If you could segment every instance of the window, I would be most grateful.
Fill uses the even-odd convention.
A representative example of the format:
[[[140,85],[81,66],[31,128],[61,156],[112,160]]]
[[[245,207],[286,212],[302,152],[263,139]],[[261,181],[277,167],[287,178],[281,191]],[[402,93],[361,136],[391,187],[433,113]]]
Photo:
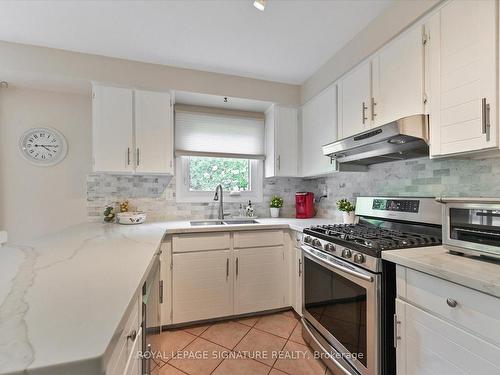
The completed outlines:
[[[224,192],[224,200],[227,202],[244,202],[250,200],[257,202],[262,200],[262,161],[256,160],[215,157],[184,156],[177,158],[177,200],[183,202],[205,202],[213,200],[215,189],[219,183],[222,185]]]
[[[224,110],[211,108],[176,105],[175,110],[176,193],[176,200],[183,202],[207,202],[212,201],[216,187],[221,184],[225,193],[223,198],[227,202],[262,201],[262,190],[264,147],[264,117],[262,113],[254,113]]]

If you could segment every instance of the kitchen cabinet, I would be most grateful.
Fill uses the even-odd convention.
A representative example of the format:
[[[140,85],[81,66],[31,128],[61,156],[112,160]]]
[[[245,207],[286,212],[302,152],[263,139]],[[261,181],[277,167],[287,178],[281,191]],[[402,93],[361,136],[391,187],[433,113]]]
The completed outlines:
[[[135,107],[135,149],[136,173],[143,173],[168,174],[173,174],[173,128],[172,113],[170,103],[170,94],[162,92],[153,92],[136,90],[134,95]]]
[[[173,314],[172,324],[233,315],[233,278],[232,255],[230,250],[212,250],[206,251],[173,254],[172,285],[173,294],[172,307]]]
[[[273,105],[266,111],[265,118],[266,155],[265,166],[265,177],[298,177],[298,112],[296,108],[286,107],[278,105]]]
[[[368,111],[372,127],[380,126],[407,116],[425,113],[424,102],[424,34],[423,25],[417,25],[402,34],[386,46],[372,58],[372,77],[373,93]]]
[[[397,371],[398,375],[437,374],[441,375],[466,374],[478,374],[491,375],[500,373],[500,341],[499,337],[500,321],[498,314],[500,306],[500,299],[421,272],[397,266],[397,295],[395,320]]]
[[[241,314],[283,307],[285,305],[284,262],[284,246],[277,246],[273,247],[259,247],[234,250],[235,262],[235,314]]]
[[[93,89],[93,170],[97,172],[173,174],[173,132],[172,109],[169,93],[152,92],[105,86],[94,84]]]
[[[172,315],[171,324],[175,324],[268,310],[285,307],[288,303],[288,285],[284,282],[289,278],[285,262],[285,245],[283,230],[254,230],[237,232],[220,232],[197,234],[186,234],[174,235],[172,239]],[[218,245],[222,249],[215,249]]]
[[[292,247],[292,252],[291,285],[291,294],[292,306],[296,313],[300,316],[302,316],[302,308],[303,300],[302,302],[303,268],[303,257],[301,248],[300,243],[301,233],[295,231],[295,243]]]
[[[333,141],[337,140],[337,85],[333,84],[322,92],[303,105],[301,112],[301,168],[301,175],[304,177],[310,177],[322,175],[335,171],[335,165],[331,163],[330,159],[323,154],[322,150],[322,146]]]
[[[366,61],[345,75],[339,82],[339,138],[345,138],[363,132],[371,127],[372,119],[372,113],[371,102],[372,98],[371,89],[371,61]]]
[[[431,143],[430,148],[431,156],[442,156],[498,148],[498,130],[497,115],[498,97],[497,93],[498,79],[497,70],[498,52],[497,31],[498,2],[493,0],[482,1],[449,1],[431,17],[426,25],[429,31],[427,62],[430,86],[429,95],[430,109]]]
[[[94,85],[92,94],[93,128],[93,171],[134,172],[133,153],[133,90],[124,88],[108,87],[98,85]]]

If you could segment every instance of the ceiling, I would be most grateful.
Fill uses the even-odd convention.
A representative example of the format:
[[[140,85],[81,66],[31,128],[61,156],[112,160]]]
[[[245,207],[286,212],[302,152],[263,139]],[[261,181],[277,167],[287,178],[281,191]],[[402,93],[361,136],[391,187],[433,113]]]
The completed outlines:
[[[50,47],[146,62],[183,67],[301,85],[308,78],[336,52],[381,13],[394,0],[269,0],[265,11],[261,12],[252,7],[253,0],[115,1],[0,1],[0,40]]]

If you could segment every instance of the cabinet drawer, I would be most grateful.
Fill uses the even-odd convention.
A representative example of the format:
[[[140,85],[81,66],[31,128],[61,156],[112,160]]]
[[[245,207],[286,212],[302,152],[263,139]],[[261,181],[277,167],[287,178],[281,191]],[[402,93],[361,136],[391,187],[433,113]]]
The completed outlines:
[[[212,250],[222,250],[230,248],[230,237],[229,233],[217,232],[218,233],[196,234],[186,234],[173,236],[172,242],[173,244],[173,252],[176,253]]]
[[[136,295],[135,299],[136,303],[133,304],[127,313],[128,317],[118,334],[119,336],[109,360],[107,366],[106,374],[123,374],[126,366],[127,360],[134,348],[135,341],[127,337],[135,330],[137,338],[140,334],[139,321],[140,298]]]
[[[236,232],[234,235],[234,248],[262,247],[265,246],[279,246],[284,244],[284,235],[282,230],[267,230],[265,231],[254,231]]]
[[[460,285],[420,272],[408,269],[406,271],[406,297],[408,301],[429,311],[441,316],[494,343],[500,346],[500,299]],[[447,302],[447,299],[451,299],[457,302],[456,307],[450,307]]]

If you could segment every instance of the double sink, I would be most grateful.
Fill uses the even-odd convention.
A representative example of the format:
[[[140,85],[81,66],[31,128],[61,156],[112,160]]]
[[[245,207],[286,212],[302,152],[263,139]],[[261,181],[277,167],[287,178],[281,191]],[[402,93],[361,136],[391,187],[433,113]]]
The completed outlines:
[[[251,219],[233,219],[229,220],[208,220],[192,221],[190,222],[191,226],[203,226],[222,225],[227,225],[248,224],[257,224],[259,223],[255,220]]]

